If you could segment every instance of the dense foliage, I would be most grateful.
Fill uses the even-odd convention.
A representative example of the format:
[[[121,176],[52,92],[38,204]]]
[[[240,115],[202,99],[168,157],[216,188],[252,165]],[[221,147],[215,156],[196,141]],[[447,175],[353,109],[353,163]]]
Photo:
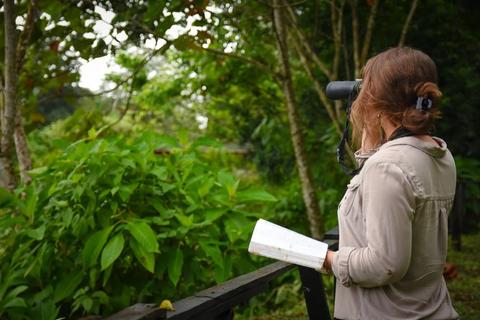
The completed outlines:
[[[123,137],[95,139],[93,131],[90,138],[71,145],[59,156],[46,166],[33,170],[34,182],[27,187],[18,189],[16,197],[2,192],[2,204],[13,208],[4,212],[0,220],[1,234],[1,271],[0,312],[14,319],[28,317],[39,319],[55,319],[60,316],[70,317],[85,313],[106,314],[127,306],[136,301],[158,301],[166,298],[175,299],[209,285],[214,281],[221,282],[235,274],[247,272],[255,268],[246,250],[246,241],[259,213],[257,203],[275,202],[275,198],[265,191],[243,184],[215,160],[220,150],[209,139],[199,139],[190,143],[170,137],[146,133],[134,140]]]

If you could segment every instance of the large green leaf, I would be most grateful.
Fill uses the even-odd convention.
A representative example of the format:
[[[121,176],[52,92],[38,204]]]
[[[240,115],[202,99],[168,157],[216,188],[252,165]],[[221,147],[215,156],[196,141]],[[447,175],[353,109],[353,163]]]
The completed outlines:
[[[253,189],[251,189],[246,190],[237,192],[236,197],[239,202],[250,202],[254,201],[263,202],[274,202],[278,200],[272,195],[264,190],[251,188]]]
[[[175,286],[176,286],[180,278],[182,272],[183,262],[183,253],[178,247],[177,249],[170,252],[169,252],[167,264],[168,264],[168,274],[169,278],[174,285]]]
[[[82,257],[84,265],[88,268],[92,266],[96,263],[97,259],[107,240],[114,226],[110,226],[106,228],[95,233],[88,239],[84,248],[82,252]]]
[[[155,233],[148,224],[142,221],[136,220],[131,220],[127,222],[125,227],[142,248],[144,251],[154,253],[159,252],[159,248]]]
[[[138,261],[146,268],[149,272],[154,273],[155,265],[155,260],[154,253],[145,251],[143,247],[134,239],[130,239],[129,244],[129,245]]]
[[[77,288],[80,284],[83,278],[84,274],[83,272],[74,272],[64,277],[55,287],[54,294],[54,302],[58,302],[66,298],[71,297],[73,293]]]
[[[20,294],[28,289],[28,286],[24,285],[20,285],[13,289],[8,292],[3,300],[6,301],[12,300],[12,299],[17,297]]]
[[[101,271],[102,271],[109,267],[120,255],[123,250],[124,246],[124,238],[122,233],[118,233],[112,238],[110,240],[105,246],[102,252],[101,259]]]
[[[26,235],[36,240],[42,240],[44,236],[46,230],[46,226],[45,225],[41,225],[41,226],[35,229],[29,229],[25,231]]]
[[[13,308],[26,308],[28,307],[24,299],[19,297],[15,297],[15,298],[8,300],[3,301],[2,304],[4,305],[1,305],[2,309]]]

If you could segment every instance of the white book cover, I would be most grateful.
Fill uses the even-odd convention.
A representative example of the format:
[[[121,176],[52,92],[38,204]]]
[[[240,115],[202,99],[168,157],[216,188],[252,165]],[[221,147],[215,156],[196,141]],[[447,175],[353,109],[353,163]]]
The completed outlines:
[[[256,224],[252,235],[248,250],[251,254],[259,255],[291,263],[319,270],[322,268],[329,246],[325,243],[308,237],[260,218]]]

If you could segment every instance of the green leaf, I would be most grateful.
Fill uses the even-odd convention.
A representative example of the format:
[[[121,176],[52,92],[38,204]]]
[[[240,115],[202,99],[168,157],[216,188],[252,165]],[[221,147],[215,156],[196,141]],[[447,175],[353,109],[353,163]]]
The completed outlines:
[[[83,308],[84,308],[86,312],[90,312],[93,306],[93,299],[87,296],[83,296],[79,299],[81,302],[81,304]]]
[[[223,208],[221,209],[210,209],[206,211],[205,212],[205,222],[211,223],[212,222],[213,222],[224,215],[228,210],[227,208]]]
[[[252,189],[254,188],[246,190],[237,192],[236,197],[238,202],[250,202],[254,201],[263,202],[274,202],[278,200],[272,195],[264,190],[258,189]]]
[[[155,265],[154,253],[145,251],[143,247],[134,239],[130,239],[129,244],[134,254],[137,259],[149,272],[154,273]]]
[[[7,190],[3,188],[0,188],[0,207],[4,207],[14,203],[16,199],[15,198],[12,193]]]
[[[204,216],[203,221],[200,222],[195,224],[196,228],[200,227],[204,227],[210,225],[216,220],[223,216],[228,210],[229,209],[223,208],[221,209],[209,209],[204,212],[203,213]]]
[[[209,243],[206,241],[199,241],[200,246],[207,256],[213,260],[213,261],[218,267],[223,268],[223,259],[222,254],[218,246],[213,245]]]
[[[92,140],[94,140],[96,138],[97,134],[96,130],[93,126],[89,131],[88,129],[88,138]]]
[[[153,253],[155,252],[159,252],[159,248],[155,233],[148,224],[142,221],[130,220],[125,227],[135,239],[138,243],[143,249],[144,251]]]
[[[124,247],[124,238],[122,233],[118,233],[112,238],[110,240],[105,246],[102,252],[101,259],[101,271],[102,271],[109,267],[120,255]]]
[[[35,168],[28,171],[28,174],[31,176],[37,176],[41,175],[49,170],[48,166],[43,166],[41,167]]]
[[[168,172],[166,167],[155,167],[149,172],[152,174],[158,178],[158,179],[163,181],[167,179],[168,175]]]
[[[56,286],[54,292],[54,302],[58,302],[66,298],[70,298],[73,294],[82,281],[84,274],[83,272],[73,272],[62,279]]]
[[[175,251],[171,251],[168,256],[168,262],[167,260],[168,268],[168,274],[169,278],[173,284],[175,286],[176,286],[180,278],[182,272],[183,262],[183,253],[178,247]]]
[[[23,211],[24,215],[27,216],[32,222],[34,219],[35,213],[38,201],[39,196],[37,191],[33,185],[30,185],[27,189],[27,196],[26,200],[24,204]]]
[[[219,267],[215,268],[215,273],[214,277],[216,282],[219,283],[223,282],[230,277],[230,275],[232,267],[232,261],[230,255],[226,255],[223,260],[223,267],[221,268]]]
[[[126,185],[122,185],[119,189],[118,193],[123,201],[127,201],[138,186],[138,183],[132,183],[134,184]]]
[[[187,216],[180,213],[177,213],[175,216],[180,223],[182,225],[188,228],[190,228],[193,224],[193,215]]]
[[[212,177],[210,177],[205,179],[203,184],[199,187],[197,191],[200,197],[203,197],[208,194],[213,185],[214,185],[215,181]]]
[[[26,235],[36,240],[42,240],[44,236],[46,228],[45,224],[35,229],[30,229],[25,231]]]
[[[4,299],[6,301],[7,301],[18,296],[20,294],[28,289],[28,286],[24,285],[20,285],[8,292]]]
[[[87,268],[92,266],[96,263],[97,259],[107,240],[114,226],[110,226],[106,228],[95,233],[88,239],[84,248],[82,252],[83,263]]]
[[[199,50],[200,47],[196,44],[191,36],[185,35],[183,35],[175,39],[173,43],[176,49],[180,51],[183,51],[189,49]]]
[[[102,304],[104,305],[108,304],[108,303],[110,299],[108,295],[103,291],[95,291],[92,295],[92,297],[99,301],[101,305]]]
[[[58,318],[59,308],[60,307],[57,308],[53,300],[51,299],[46,299],[46,300],[39,303],[31,310],[31,314],[35,315],[35,319],[42,320],[54,320]]]
[[[17,297],[5,302],[4,305],[3,304],[2,309],[13,308],[27,308],[27,304],[26,304],[24,299],[22,298]]]
[[[68,228],[71,224],[73,217],[73,212],[71,208],[67,208],[63,214],[63,222],[65,227]]]
[[[238,215],[231,215],[226,219],[224,221],[225,227],[225,231],[229,240],[233,243],[237,240],[242,239],[246,239],[249,235],[253,227],[254,222],[247,219],[244,216],[236,214]]]
[[[162,201],[158,199],[154,198],[152,199],[151,199],[150,203],[156,211],[160,214],[161,214],[165,211],[165,207],[163,205]]]
[[[235,179],[235,178],[232,174],[225,170],[220,170],[217,175],[217,178],[220,183],[226,188],[229,195],[231,197],[234,195],[239,184],[239,180]]]

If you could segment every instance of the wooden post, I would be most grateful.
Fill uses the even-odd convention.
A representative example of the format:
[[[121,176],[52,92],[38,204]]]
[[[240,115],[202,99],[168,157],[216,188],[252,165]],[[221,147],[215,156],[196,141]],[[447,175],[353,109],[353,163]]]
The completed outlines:
[[[329,320],[331,319],[324,287],[321,274],[317,271],[313,269],[300,266],[298,266],[303,287],[305,300],[309,317],[310,320],[315,320],[322,319]]]

